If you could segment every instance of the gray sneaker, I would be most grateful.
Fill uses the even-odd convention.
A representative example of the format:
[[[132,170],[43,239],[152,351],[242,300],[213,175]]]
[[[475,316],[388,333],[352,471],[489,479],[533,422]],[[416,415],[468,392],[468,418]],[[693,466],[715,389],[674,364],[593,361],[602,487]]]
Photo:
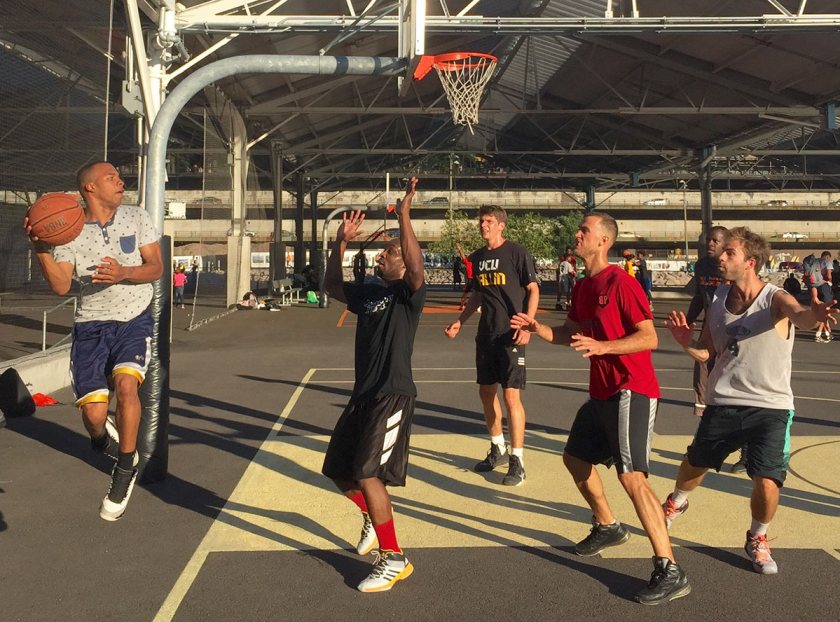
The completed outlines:
[[[508,463],[508,457],[511,453],[507,451],[502,452],[496,444],[491,443],[491,446],[485,459],[476,464],[474,468],[476,472],[489,472],[494,470],[498,466]]]
[[[503,485],[510,486],[518,486],[524,483],[525,477],[525,471],[520,459],[516,456],[511,454],[509,458],[509,467],[508,472],[503,479]]]
[[[587,557],[596,555],[608,547],[620,545],[627,541],[630,537],[630,532],[625,529],[621,523],[617,521],[611,525],[602,525],[596,522],[593,516],[593,526],[588,536],[583,540],[575,545],[575,553],[579,556]]]

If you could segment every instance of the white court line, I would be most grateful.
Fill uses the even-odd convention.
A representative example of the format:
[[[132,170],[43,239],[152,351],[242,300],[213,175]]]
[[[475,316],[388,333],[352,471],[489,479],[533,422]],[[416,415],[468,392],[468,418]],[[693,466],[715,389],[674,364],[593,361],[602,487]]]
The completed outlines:
[[[215,519],[176,582],[154,619],[155,622],[170,622],[174,616],[201,569],[210,550],[204,546],[217,519]],[[304,376],[298,385],[261,446],[258,452],[274,437],[278,435],[282,427],[311,378],[318,369],[312,367]],[[234,489],[246,482],[244,474]],[[227,509],[227,502],[218,514],[224,513]]]

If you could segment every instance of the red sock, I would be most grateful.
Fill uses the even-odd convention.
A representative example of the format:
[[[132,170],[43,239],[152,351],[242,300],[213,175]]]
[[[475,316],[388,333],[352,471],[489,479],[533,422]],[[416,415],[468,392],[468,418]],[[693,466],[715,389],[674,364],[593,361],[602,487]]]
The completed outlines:
[[[353,502],[360,508],[363,513],[368,513],[368,509],[366,503],[363,493],[360,491],[355,495],[349,498]]]
[[[374,525],[374,529],[377,535],[380,549],[392,551],[396,553],[402,553],[401,549],[398,544],[394,527],[393,518],[385,523],[378,525]]]

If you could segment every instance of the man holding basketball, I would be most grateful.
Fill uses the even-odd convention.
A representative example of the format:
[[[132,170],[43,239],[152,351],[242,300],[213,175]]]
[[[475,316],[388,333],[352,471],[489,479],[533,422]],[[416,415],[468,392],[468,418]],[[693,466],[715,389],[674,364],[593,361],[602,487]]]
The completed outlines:
[[[378,541],[379,551],[372,573],[357,586],[361,592],[387,591],[414,571],[398,544],[394,527],[392,507],[386,485],[404,486],[405,482],[411,424],[417,391],[412,378],[411,361],[414,339],[426,297],[422,254],[410,220],[410,209],[418,179],[410,178],[403,201],[398,204],[399,238],[390,241],[375,259],[378,279],[349,282],[343,279],[342,259],[349,242],[357,238],[365,215],[360,211],[345,213],[326,268],[325,288],[332,297],[347,304],[347,309],[358,316],[355,346],[355,383],[350,401],[336,424],[325,458],[322,471],[363,512],[363,526],[356,552],[366,556]]]
[[[158,235],[147,213],[139,207],[121,205],[125,185],[113,165],[100,161],[84,166],[77,174],[77,185],[85,203],[85,225],[78,237],[67,244],[51,247],[38,240],[25,219],[24,226],[33,244],[42,273],[54,292],[59,295],[68,294],[73,278],[80,283],[80,302],[72,332],[71,375],[76,401],[94,449],[115,461],[108,493],[101,503],[100,516],[107,521],[117,521],[124,513],[137,476],[138,457],[136,447],[141,410],[138,391],[148,369],[153,320],[148,309],[153,293],[152,282],[161,276],[163,267]],[[111,391],[116,395],[116,427],[106,418]]]

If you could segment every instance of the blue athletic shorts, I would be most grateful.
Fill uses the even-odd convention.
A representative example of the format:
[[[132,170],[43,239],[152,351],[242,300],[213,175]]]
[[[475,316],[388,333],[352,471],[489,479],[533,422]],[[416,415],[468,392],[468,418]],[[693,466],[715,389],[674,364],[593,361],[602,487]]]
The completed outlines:
[[[121,373],[131,374],[142,384],[149,366],[151,336],[153,331],[153,320],[150,313],[147,311],[127,322],[111,321],[92,321],[75,323],[73,327],[71,355],[71,377],[77,407],[96,402],[108,403],[110,382],[114,375]]]

